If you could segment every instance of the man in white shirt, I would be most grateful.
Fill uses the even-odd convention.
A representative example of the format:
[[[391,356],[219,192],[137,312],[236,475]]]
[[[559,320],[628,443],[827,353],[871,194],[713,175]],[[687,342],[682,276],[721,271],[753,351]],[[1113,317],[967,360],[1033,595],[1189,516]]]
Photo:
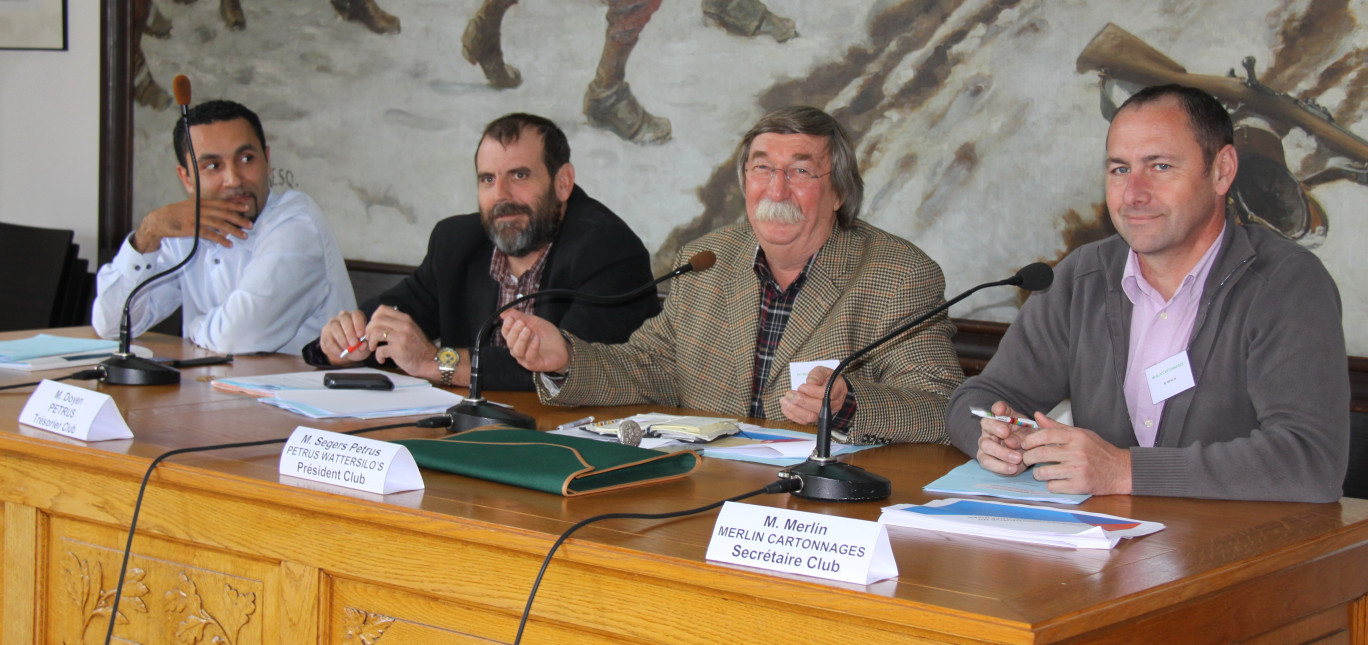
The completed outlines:
[[[335,236],[316,202],[296,189],[274,194],[269,189],[269,152],[259,118],[251,110],[231,101],[210,101],[189,110],[190,134],[199,167],[202,195],[199,235],[204,241],[188,265],[137,292],[131,306],[131,333],[136,336],[182,308],[182,335],[198,345],[221,353],[298,352],[337,311],[355,308],[355,298]],[[113,261],[99,269],[92,321],[98,335],[117,338],[124,302],[137,285],[180,262],[192,249],[195,212],[195,182],[183,127],[179,123],[174,133],[179,175],[190,198],[151,211],[124,243]]]

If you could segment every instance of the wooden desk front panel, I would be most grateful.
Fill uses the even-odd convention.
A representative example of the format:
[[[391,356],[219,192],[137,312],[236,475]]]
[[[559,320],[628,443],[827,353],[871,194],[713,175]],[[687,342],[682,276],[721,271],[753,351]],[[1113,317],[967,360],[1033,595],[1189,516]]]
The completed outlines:
[[[120,611],[119,638],[138,643],[212,642],[215,635],[230,643],[341,643],[363,632],[385,637],[371,642],[460,643],[511,640],[522,604],[550,538],[490,525],[451,525],[441,518],[403,527],[390,525],[381,507],[331,513],[354,499],[276,485],[212,477],[168,464],[147,492]],[[925,629],[861,616],[858,587],[833,591],[856,600],[843,610],[826,585],[573,541],[563,549],[547,576],[527,642],[554,643],[628,642],[715,643],[726,640],[771,641],[777,629],[812,635],[806,642],[906,643]],[[137,479],[8,453],[0,461],[0,478],[12,506],[41,510],[21,532],[33,536],[33,549],[15,549],[13,561],[31,558],[33,601],[25,611],[36,617],[33,642],[98,643],[104,631],[128,521]],[[6,624],[6,642],[26,642],[25,634]]]

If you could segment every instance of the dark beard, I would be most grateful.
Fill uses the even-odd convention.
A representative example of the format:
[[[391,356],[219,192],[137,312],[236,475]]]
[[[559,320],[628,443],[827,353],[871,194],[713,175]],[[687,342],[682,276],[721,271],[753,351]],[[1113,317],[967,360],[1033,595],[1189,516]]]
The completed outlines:
[[[563,202],[557,200],[552,187],[538,201],[535,208],[522,204],[506,202],[495,205],[491,212],[482,216],[487,235],[499,250],[510,257],[522,257],[542,248],[555,239],[559,231]],[[494,222],[501,216],[518,213],[529,215],[525,227],[514,224],[502,226]]]

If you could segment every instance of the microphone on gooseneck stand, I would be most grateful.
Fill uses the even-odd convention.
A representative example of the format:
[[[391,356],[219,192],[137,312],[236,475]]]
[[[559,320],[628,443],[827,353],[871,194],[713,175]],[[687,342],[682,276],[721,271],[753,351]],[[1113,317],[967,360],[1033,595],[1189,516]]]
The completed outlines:
[[[578,299],[594,304],[609,305],[627,302],[641,296],[660,283],[693,271],[702,271],[712,267],[717,258],[712,251],[702,251],[692,256],[689,261],[669,273],[627,293],[609,296],[604,296],[565,289],[551,289],[535,292],[515,299],[493,312],[480,329],[470,350],[471,378],[467,400],[448,409],[447,414],[453,418],[453,432],[460,432],[487,425],[502,424],[520,428],[536,429],[535,419],[503,405],[489,402],[481,396],[480,377],[480,351],[493,327],[503,312],[527,300],[545,296],[557,296]]]
[[[818,417],[818,430],[815,450],[806,462],[779,472],[779,478],[799,480],[801,486],[793,495],[808,499],[828,501],[871,501],[888,498],[891,493],[891,484],[888,479],[858,467],[838,461],[831,456],[830,449],[831,390],[835,380],[848,365],[868,352],[947,309],[972,294],[984,288],[1007,285],[1016,286],[1029,291],[1039,291],[1049,287],[1053,279],[1053,270],[1046,264],[1037,262],[1022,268],[1012,277],[1002,280],[978,285],[902,325],[842,360],[834,370],[827,383]]]
[[[119,350],[114,355],[100,364],[97,369],[103,373],[101,380],[107,383],[125,385],[162,385],[179,383],[180,371],[134,355],[131,350],[131,304],[136,294],[148,284],[180,269],[195,255],[199,244],[200,206],[200,178],[197,161],[191,139],[188,112],[191,95],[190,82],[185,75],[177,75],[173,81],[173,93],[181,111],[181,122],[195,180],[195,224],[192,235],[193,239],[191,251],[176,265],[151,277],[134,287],[126,299],[120,323]]]

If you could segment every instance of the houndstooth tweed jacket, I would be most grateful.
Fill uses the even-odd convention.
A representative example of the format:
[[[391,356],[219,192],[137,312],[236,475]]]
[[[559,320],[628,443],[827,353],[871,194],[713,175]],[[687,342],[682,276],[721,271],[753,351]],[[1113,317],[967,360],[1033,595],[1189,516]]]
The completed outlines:
[[[750,225],[743,223],[718,230],[686,246],[679,262],[702,250],[713,250],[718,260],[710,270],[675,278],[661,314],[645,322],[625,344],[594,344],[571,337],[571,362],[564,384],[553,394],[542,377],[535,379],[543,402],[559,405],[619,405],[651,403],[743,416],[748,414],[762,285],[753,269],[757,243]],[[944,278],[939,266],[912,243],[859,221],[852,229],[836,228],[812,264],[774,358],[762,395],[766,418],[783,419],[779,401],[789,390],[789,362],[841,359],[943,301]],[[964,379],[951,343],[954,327],[944,312],[866,355],[846,371],[858,409],[842,440],[855,443],[912,442],[947,442],[943,416],[949,395]]]

